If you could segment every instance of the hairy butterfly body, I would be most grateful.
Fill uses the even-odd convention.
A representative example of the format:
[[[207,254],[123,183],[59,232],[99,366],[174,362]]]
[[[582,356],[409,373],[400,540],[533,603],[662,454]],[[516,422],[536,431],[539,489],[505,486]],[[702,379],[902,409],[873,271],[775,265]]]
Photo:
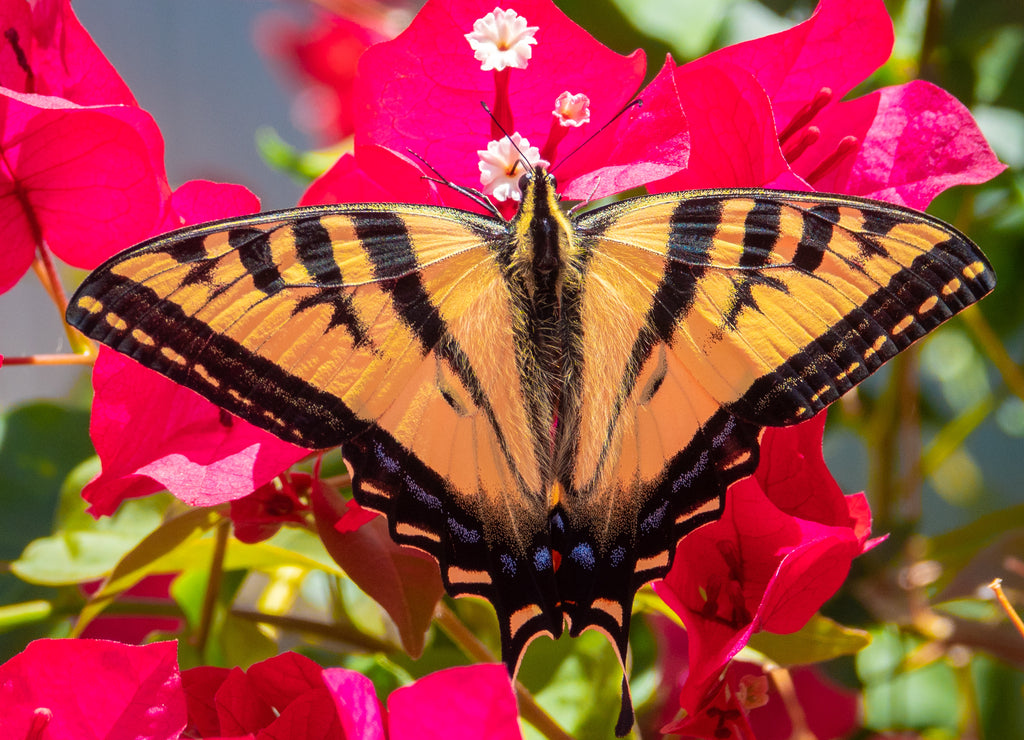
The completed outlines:
[[[66,314],[74,327],[284,439],[313,449],[342,445],[359,503],[386,515],[393,538],[437,557],[450,595],[477,594],[493,603],[501,626],[503,658],[513,672],[532,637],[598,628],[625,654],[635,590],[668,572],[680,537],[720,515],[727,485],[754,472],[762,429],[807,420],[928,331],[993,289],[993,271],[974,243],[941,221],[909,209],[847,196],[758,190],[712,190],[644,196],[577,214],[561,212],[551,176],[540,170],[527,176],[520,209],[512,221],[441,207],[387,204],[301,208],[190,227],[150,240],[109,260],[84,281]]]

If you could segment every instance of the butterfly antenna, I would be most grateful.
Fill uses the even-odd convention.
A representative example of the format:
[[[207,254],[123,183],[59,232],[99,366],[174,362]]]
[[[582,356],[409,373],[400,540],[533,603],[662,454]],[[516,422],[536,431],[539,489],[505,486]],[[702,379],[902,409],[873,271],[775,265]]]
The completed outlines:
[[[442,174],[423,157],[411,149],[406,148],[410,155],[417,160],[432,173],[434,177],[423,175],[424,179],[447,187],[465,196],[499,218],[504,218],[495,205],[488,199],[480,191],[455,184]]]
[[[642,107],[643,103],[641,98],[635,98],[622,108],[596,131],[589,136],[573,150],[548,170],[550,174],[559,166],[560,166],[567,160],[595,138],[629,110],[634,107]]]
[[[519,155],[520,162],[523,164],[525,169],[534,172],[534,168],[517,145],[508,131],[502,125],[485,101],[481,101],[481,105],[491,119],[494,124],[503,135],[509,142]]]

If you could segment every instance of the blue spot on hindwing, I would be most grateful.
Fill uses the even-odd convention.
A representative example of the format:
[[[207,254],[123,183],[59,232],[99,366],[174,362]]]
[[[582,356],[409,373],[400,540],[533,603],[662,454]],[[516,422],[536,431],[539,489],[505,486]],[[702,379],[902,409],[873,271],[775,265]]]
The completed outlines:
[[[449,531],[460,541],[468,543],[475,543],[479,541],[481,537],[480,531],[468,528],[457,521],[450,516],[447,521]]]
[[[384,469],[391,473],[395,473],[399,471],[401,467],[397,460],[388,455],[384,447],[381,443],[377,442],[375,445],[375,451],[378,461]]]
[[[658,529],[662,523],[667,510],[668,505],[668,501],[664,501],[644,519],[640,526],[641,532],[647,534]]]
[[[414,497],[428,508],[435,510],[440,510],[442,506],[441,500],[424,489],[413,479],[409,476],[405,476],[405,482]]]
[[[550,549],[546,547],[538,547],[535,552],[533,561],[535,569],[538,571],[544,571],[549,570],[552,566],[552,557]]]
[[[592,570],[596,565],[596,559],[592,547],[587,543],[580,543],[573,548],[570,553],[570,558],[585,569]]]
[[[609,559],[613,567],[617,567],[624,561],[626,554],[626,548],[620,545],[616,547],[610,552]]]
[[[693,481],[701,475],[708,465],[709,455],[707,449],[701,452],[698,463],[687,472],[677,477],[672,486],[673,493],[678,493],[680,489],[691,486]]]
[[[516,576],[517,566],[516,561],[510,554],[504,553],[499,556],[503,572],[507,575],[512,576]]]

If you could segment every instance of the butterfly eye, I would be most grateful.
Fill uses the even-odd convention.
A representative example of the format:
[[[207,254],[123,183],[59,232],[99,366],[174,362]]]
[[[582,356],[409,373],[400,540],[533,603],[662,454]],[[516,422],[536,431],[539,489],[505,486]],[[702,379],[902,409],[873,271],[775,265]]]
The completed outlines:
[[[521,193],[526,191],[528,184],[532,178],[532,173],[526,173],[521,176],[518,181],[518,187]]]

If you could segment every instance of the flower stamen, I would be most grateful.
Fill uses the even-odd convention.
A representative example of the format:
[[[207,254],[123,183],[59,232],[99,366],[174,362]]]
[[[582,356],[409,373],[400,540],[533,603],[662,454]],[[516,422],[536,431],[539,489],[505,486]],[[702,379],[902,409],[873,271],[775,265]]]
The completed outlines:
[[[53,712],[49,708],[43,707],[38,707],[33,711],[33,715],[26,736],[26,740],[42,740],[47,726],[53,718]]]
[[[822,161],[805,179],[811,183],[821,179],[827,172],[840,164],[851,153],[855,151],[859,143],[858,136],[849,135],[842,138],[838,143],[832,153],[825,157]]]
[[[797,112],[783,131],[779,133],[778,138],[781,145],[798,131],[809,124],[823,108],[831,102],[834,96],[833,91],[827,87],[822,87],[815,95],[813,99]]]
[[[783,153],[784,158],[791,163],[801,156],[805,150],[820,139],[821,131],[819,127],[815,126],[807,126],[800,134],[799,138],[787,149]]]
[[[562,127],[580,127],[590,121],[589,97],[583,93],[573,94],[568,91],[563,91],[555,101],[555,106],[552,114]]]

